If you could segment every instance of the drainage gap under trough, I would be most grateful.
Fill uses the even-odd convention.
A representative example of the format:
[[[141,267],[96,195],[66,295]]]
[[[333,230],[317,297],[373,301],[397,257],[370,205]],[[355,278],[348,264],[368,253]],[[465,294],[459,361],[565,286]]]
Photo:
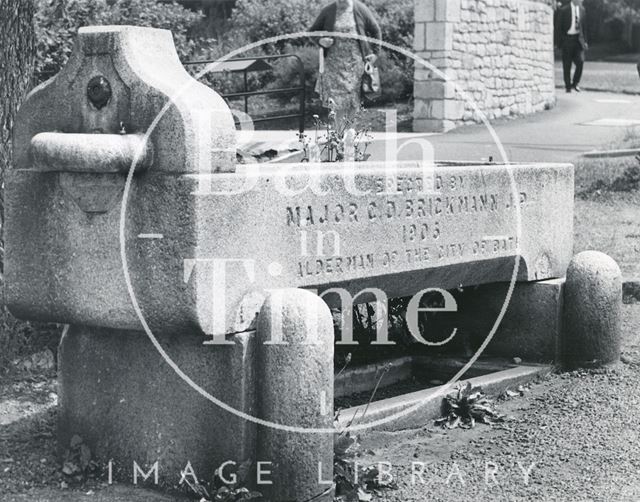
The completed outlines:
[[[442,416],[444,395],[455,392],[455,387],[444,385],[468,362],[468,358],[415,356],[397,359],[344,371],[336,377],[335,394],[335,407],[338,412],[337,424],[338,430],[353,426],[371,428],[366,424],[376,424],[372,427],[377,430],[394,431],[421,427]],[[511,360],[483,358],[479,360],[460,378],[459,382],[481,388],[488,395],[497,395],[508,389],[514,389],[518,386],[536,381],[552,371],[553,366],[536,364],[518,365]],[[367,405],[382,371],[386,371],[373,401]]]
[[[469,358],[435,356],[406,356],[345,370],[338,375],[335,381],[334,402],[336,410],[358,406],[368,403],[378,382],[378,388],[374,397],[375,402],[444,385],[468,362]],[[513,361],[497,358],[481,358],[462,376],[461,380],[466,380],[518,367]]]

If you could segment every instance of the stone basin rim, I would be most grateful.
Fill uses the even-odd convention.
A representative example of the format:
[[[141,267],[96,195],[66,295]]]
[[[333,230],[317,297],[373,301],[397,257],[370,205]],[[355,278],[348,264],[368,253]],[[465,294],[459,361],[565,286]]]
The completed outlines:
[[[573,164],[566,162],[559,163],[551,162],[498,162],[489,163],[478,161],[417,161],[382,161],[319,163],[298,162],[266,163],[254,163],[236,164],[236,173],[211,173],[211,175],[237,174],[256,169],[266,173],[285,171],[295,166],[299,167],[303,166],[305,172],[318,170],[325,173],[343,172],[342,166],[357,166],[356,174],[365,174],[381,170],[388,170],[389,166],[407,170],[427,167],[442,168],[486,168],[503,169],[508,167],[573,168]],[[201,173],[208,176],[208,173]],[[289,174],[297,174],[293,172]]]

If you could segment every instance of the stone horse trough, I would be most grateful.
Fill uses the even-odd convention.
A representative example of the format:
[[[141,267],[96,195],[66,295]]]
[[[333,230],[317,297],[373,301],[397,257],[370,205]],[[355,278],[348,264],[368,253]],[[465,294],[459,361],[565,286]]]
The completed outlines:
[[[175,486],[188,465],[203,479],[223,465],[229,472],[250,460],[258,489],[273,500],[331,499],[334,430],[334,321],[330,307],[349,313],[353,304],[411,296],[406,324],[417,327],[416,315],[456,313],[457,329],[482,335],[491,353],[532,362],[579,364],[616,360],[617,313],[621,299],[619,270],[604,257],[591,254],[572,261],[573,169],[570,165],[470,165],[417,162],[338,164],[236,165],[235,125],[228,106],[218,94],[190,77],[179,62],[169,31],[119,26],[81,28],[74,53],[61,73],[33,91],[22,106],[15,126],[14,167],[6,177],[6,297],[12,312],[20,318],[67,324],[59,349],[59,449],[63,454],[74,435],[80,436],[112,479],[125,481],[153,475],[159,485]],[[431,418],[414,398],[415,407],[396,421],[386,420],[407,407],[406,401],[376,412],[360,428],[424,423]],[[434,340],[426,333],[413,331],[417,355]],[[374,345],[392,345],[385,321],[381,321]],[[612,314],[598,317],[588,311],[593,297]],[[355,343],[348,325],[342,325],[339,346]],[[426,307],[420,297],[436,292],[442,302]]]

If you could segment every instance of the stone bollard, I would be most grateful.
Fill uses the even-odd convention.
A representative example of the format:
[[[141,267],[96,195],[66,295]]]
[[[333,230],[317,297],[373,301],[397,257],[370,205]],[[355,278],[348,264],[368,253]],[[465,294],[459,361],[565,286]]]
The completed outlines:
[[[259,418],[281,425],[298,428],[300,432],[283,430],[263,425],[258,427],[257,461],[269,467],[258,468],[265,473],[262,484],[257,487],[269,500],[302,502],[307,500],[332,501],[333,435],[329,433],[303,431],[303,429],[333,428],[333,368],[334,338],[332,318],[329,309],[319,297],[307,291],[298,289],[275,290],[265,302],[259,315],[257,343],[258,357],[257,386]]]
[[[563,365],[567,368],[602,366],[616,362],[620,359],[622,290],[622,280],[620,268],[612,258],[602,253],[594,251],[587,251],[578,254],[572,260],[568,269],[564,295],[564,306],[562,350]]]

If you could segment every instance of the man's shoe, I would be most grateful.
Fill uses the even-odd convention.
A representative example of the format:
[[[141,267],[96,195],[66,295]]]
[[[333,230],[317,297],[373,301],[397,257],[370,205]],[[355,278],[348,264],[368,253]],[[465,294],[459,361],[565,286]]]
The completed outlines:
[[[577,85],[574,85],[573,88],[576,92],[581,92],[581,88]]]
[[[571,93],[572,91],[572,89],[570,88],[566,88],[566,93]]]

